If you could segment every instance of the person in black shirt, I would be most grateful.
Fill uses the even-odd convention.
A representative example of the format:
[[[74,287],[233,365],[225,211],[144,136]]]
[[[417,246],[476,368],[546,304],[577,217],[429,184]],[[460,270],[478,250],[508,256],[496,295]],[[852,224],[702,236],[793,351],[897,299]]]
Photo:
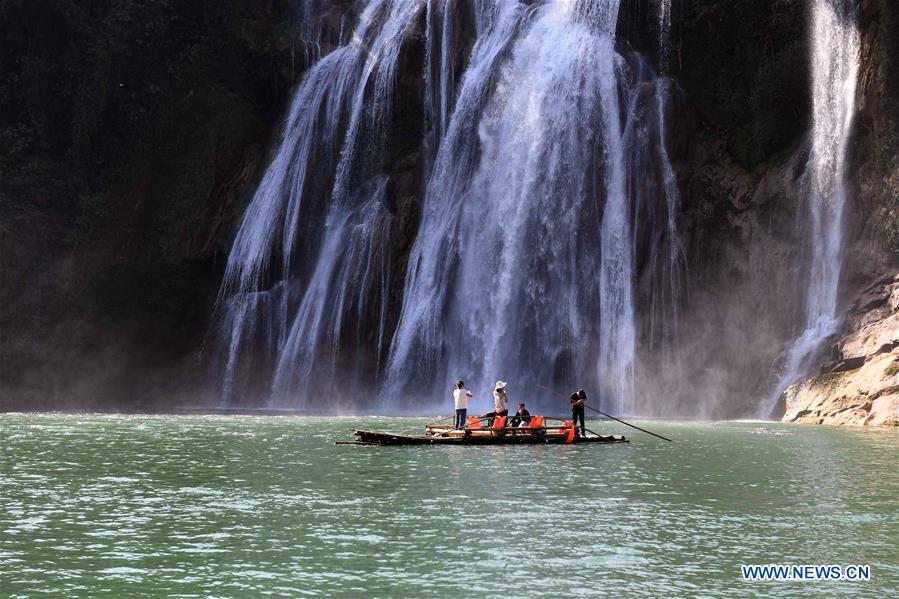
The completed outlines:
[[[509,427],[529,426],[531,418],[529,411],[525,407],[524,403],[518,404],[518,409],[515,415],[511,418]]]
[[[580,434],[582,437],[586,437],[585,419],[585,411],[586,395],[585,390],[581,389],[576,392],[571,394],[570,399],[572,414],[572,420],[577,430],[578,420],[580,420]]]

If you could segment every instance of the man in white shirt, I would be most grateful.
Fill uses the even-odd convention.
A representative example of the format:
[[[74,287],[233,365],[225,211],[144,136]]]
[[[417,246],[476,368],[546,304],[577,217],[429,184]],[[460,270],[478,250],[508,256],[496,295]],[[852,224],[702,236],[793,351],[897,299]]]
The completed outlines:
[[[469,391],[464,388],[464,380],[459,380],[453,393],[455,409],[455,429],[463,429],[466,423],[467,411],[470,399],[474,395]]]

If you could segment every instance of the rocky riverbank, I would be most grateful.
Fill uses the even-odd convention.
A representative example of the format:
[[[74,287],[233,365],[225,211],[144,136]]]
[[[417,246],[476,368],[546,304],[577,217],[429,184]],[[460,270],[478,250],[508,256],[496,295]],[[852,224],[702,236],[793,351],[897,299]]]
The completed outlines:
[[[823,365],[819,375],[789,387],[785,393],[786,411],[783,420],[787,422],[830,424],[899,426],[899,273],[881,279],[864,290],[854,302],[848,314],[843,336],[833,346],[829,361]]]

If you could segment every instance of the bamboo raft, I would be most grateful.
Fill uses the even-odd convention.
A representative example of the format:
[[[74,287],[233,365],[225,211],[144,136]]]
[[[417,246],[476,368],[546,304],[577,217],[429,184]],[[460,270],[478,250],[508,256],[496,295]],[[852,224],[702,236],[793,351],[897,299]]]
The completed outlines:
[[[356,445],[503,445],[560,444],[591,443],[613,444],[630,442],[622,435],[601,435],[593,434],[585,436],[577,436],[573,422],[566,420],[541,416],[532,416],[530,426],[506,427],[507,417],[496,417],[490,426],[486,426],[488,417],[468,417],[468,422],[462,430],[448,425],[426,424],[424,435],[411,435],[351,429],[356,438],[351,441],[338,441],[337,444]],[[548,420],[560,422],[557,426],[549,424]]]

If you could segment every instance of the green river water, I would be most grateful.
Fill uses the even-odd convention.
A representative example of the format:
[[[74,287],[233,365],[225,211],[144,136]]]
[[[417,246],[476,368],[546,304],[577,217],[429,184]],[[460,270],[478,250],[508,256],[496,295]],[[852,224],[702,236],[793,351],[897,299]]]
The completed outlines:
[[[590,428],[627,435],[633,443],[610,446],[386,447],[336,446],[334,440],[350,438],[350,427],[399,431],[419,426],[426,419],[199,416],[9,415],[0,415],[0,595],[8,597],[63,596],[99,597],[176,596],[186,597],[329,596],[366,597],[508,597],[613,595],[618,597],[895,596],[899,583],[899,431],[792,426],[766,423],[645,423],[647,427],[674,439],[671,444],[619,426],[587,422]],[[741,580],[740,564],[871,564],[870,582],[750,582]]]

